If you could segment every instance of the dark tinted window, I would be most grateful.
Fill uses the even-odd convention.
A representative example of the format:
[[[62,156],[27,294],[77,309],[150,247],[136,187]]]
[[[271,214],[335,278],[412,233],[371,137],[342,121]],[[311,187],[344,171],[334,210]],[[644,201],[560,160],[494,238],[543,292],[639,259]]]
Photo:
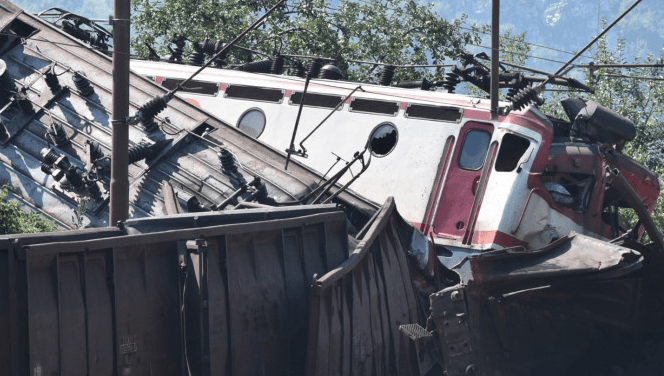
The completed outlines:
[[[372,99],[358,98],[353,98],[351,102],[349,110],[353,112],[359,112],[388,115],[392,116],[396,116],[399,110],[400,102],[384,101]]]
[[[491,138],[491,134],[485,131],[475,130],[471,130],[466,133],[464,140],[459,161],[459,166],[464,169],[471,170],[476,170],[482,168]]]
[[[463,110],[459,108],[442,106],[436,106],[416,104],[410,104],[405,112],[405,117],[411,118],[432,120],[437,121],[459,122],[461,119],[463,114]]]
[[[502,138],[500,149],[497,158],[495,166],[496,171],[507,172],[512,171],[516,168],[519,161],[527,150],[531,143],[525,138],[511,134],[507,134]]]
[[[382,157],[390,153],[396,145],[398,137],[397,129],[392,123],[383,123],[376,127],[370,136],[369,143],[370,141],[370,149],[373,155],[378,157]]]
[[[228,98],[239,99],[250,99],[268,102],[281,103],[284,96],[284,90],[281,89],[265,88],[251,86],[235,85],[228,85],[223,95]]]
[[[335,108],[338,104],[346,98],[340,95],[329,95],[313,93],[308,92],[305,97],[304,105],[307,106],[329,108]],[[303,93],[301,92],[294,92],[290,98],[290,104],[295,105],[299,105],[302,99]]]
[[[194,93],[199,94],[212,95],[216,95],[219,91],[219,84],[210,82],[191,80],[185,85],[180,87],[180,91]],[[181,83],[185,81],[182,79],[164,78],[161,84],[164,87],[170,90],[174,89]]]

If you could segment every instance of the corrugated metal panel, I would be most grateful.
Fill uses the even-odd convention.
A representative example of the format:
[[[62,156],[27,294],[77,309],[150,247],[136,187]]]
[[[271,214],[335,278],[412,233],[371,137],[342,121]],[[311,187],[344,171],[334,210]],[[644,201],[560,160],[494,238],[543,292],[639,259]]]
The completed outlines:
[[[72,232],[43,236],[44,243],[22,237],[0,239],[0,347],[0,360],[12,374],[109,375],[141,374],[183,375],[188,367],[193,374],[262,375],[299,375],[304,373],[308,325],[309,288],[315,275],[322,275],[341,264],[348,256],[347,220],[343,212],[324,206],[289,211],[279,220],[246,221],[248,217],[262,218],[268,215],[258,210],[233,212],[246,223],[233,223],[228,213],[219,222],[229,220],[229,224],[188,229],[170,228],[162,222],[173,224],[173,218],[140,220],[143,232],[155,227],[159,232],[125,235],[107,229]],[[109,238],[90,240],[96,231]]]
[[[389,199],[376,217],[357,247],[346,262],[315,281],[313,285],[307,367],[307,376],[337,375],[408,375],[416,373],[417,361],[412,352],[407,338],[399,332],[399,325],[418,321],[417,301],[404,251],[397,227],[398,218],[393,200]]]
[[[12,375],[28,375],[28,340],[27,336],[28,324],[28,292],[26,258],[20,247],[24,245],[53,242],[74,241],[80,241],[92,239],[100,239],[118,236],[123,233],[117,228],[105,228],[101,229],[87,229],[74,232],[61,232],[53,233],[16,235],[0,237],[0,339],[0,363],[3,367],[3,374]],[[33,281],[29,288],[38,289],[52,289],[53,286],[43,286]],[[99,308],[100,312],[95,312],[96,315],[112,311]],[[38,321],[37,325],[44,325]],[[113,343],[109,342],[109,346]]]

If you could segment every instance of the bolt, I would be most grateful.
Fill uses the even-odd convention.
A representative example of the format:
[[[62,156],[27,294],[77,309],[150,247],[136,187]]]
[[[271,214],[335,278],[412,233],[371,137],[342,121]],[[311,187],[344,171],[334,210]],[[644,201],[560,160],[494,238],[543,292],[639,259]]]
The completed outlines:
[[[476,366],[473,364],[469,364],[466,368],[465,372],[465,376],[476,376],[477,374]]]

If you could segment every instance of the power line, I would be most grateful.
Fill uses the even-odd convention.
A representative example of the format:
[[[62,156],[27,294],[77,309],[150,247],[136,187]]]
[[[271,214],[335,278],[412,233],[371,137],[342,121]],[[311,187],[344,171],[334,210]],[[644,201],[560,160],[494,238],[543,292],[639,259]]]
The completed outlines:
[[[522,41],[519,40],[519,39],[502,36],[501,38],[503,38],[509,40],[518,42],[522,42],[525,44],[554,51],[571,55],[575,55],[573,54],[575,53],[567,51],[558,49],[551,47],[538,44],[530,42]],[[459,28],[466,30],[473,31],[473,29],[468,27],[464,27],[462,26]],[[479,31],[482,34],[491,36],[490,35],[490,33]],[[584,57],[591,59],[593,59],[593,57],[582,55]]]
[[[617,78],[624,78],[641,80],[660,81],[664,81],[664,78],[660,77],[652,77],[634,76],[615,74],[610,74],[606,73],[608,74],[599,74],[598,76],[610,77]]]
[[[564,64],[565,62],[552,59],[535,56],[529,55],[524,53],[514,52],[510,52],[516,55],[527,57],[529,58],[542,60],[561,64]],[[469,45],[482,48],[489,50],[491,50],[491,48],[486,46],[473,44],[469,43],[468,45]]]
[[[530,42],[524,42],[522,43],[529,45],[550,50],[571,55],[574,55],[575,53],[546,46]],[[524,54],[514,53],[523,56],[530,58],[542,60],[562,64],[566,62],[546,58],[540,57]],[[366,5],[373,5],[372,3],[366,0],[355,0],[356,2],[365,4]],[[459,28],[464,30],[473,31],[475,29],[468,27],[460,26]],[[503,36],[502,38],[513,41],[520,41],[515,38],[510,38]],[[491,50],[485,46],[470,44],[469,45],[483,48]],[[490,33],[479,31],[482,34],[486,35],[490,35]],[[589,59],[593,59],[593,57],[582,55],[582,56]]]

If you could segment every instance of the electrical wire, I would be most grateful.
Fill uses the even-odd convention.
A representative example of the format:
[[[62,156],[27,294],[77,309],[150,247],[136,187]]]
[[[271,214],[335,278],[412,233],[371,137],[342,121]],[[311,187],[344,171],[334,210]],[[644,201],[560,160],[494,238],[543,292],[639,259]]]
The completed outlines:
[[[522,41],[518,39],[504,36],[500,36],[502,38],[513,41],[520,42],[524,43],[524,44],[553,51],[571,55],[575,55],[573,54],[575,53],[567,51],[558,49],[551,47],[538,44],[530,42]],[[460,26],[460,29],[468,30],[473,32],[472,28]],[[479,33],[490,36],[491,34],[487,32],[479,31]],[[589,59],[593,59],[593,57],[584,55],[581,56]]]
[[[597,76],[603,77],[621,78],[634,79],[641,80],[660,81],[664,81],[664,78],[660,77],[649,77],[635,76],[625,75],[615,74],[611,74],[605,73],[607,74],[598,74]]]
[[[537,59],[556,63],[563,64],[566,62],[562,61],[546,58],[530,55],[524,53],[514,52],[510,52],[516,55],[525,57],[533,59]],[[473,44],[469,43],[468,45],[479,47],[484,49],[491,50],[491,48],[486,46]]]
[[[575,53],[567,51],[554,48],[530,42],[524,42],[525,44],[554,51],[571,55]],[[522,55],[530,58],[544,60],[559,63],[565,63],[563,62],[549,59],[541,57],[526,55]],[[374,5],[371,1],[361,0],[354,0],[358,3],[362,3],[370,6]],[[471,27],[460,26],[459,28],[464,30],[475,31]],[[505,37],[501,37],[513,41],[519,41],[518,39]],[[490,33],[482,31],[478,32],[485,35],[491,35]],[[489,47],[474,45],[475,46],[490,49]],[[593,58],[585,55],[581,55],[586,58],[593,59]]]
[[[80,45],[60,42],[56,42],[48,40],[32,37],[27,37],[20,40],[29,40],[54,44],[54,45],[72,47],[83,48],[87,49],[91,47],[91,45]],[[521,53],[514,52],[514,54],[521,56],[528,57],[528,58],[541,60],[563,64],[565,62]],[[135,57],[137,56],[134,54],[122,52],[117,52],[113,50],[105,50],[104,53],[127,55]],[[552,50],[569,54],[573,54],[573,53],[531,43],[523,42],[527,44],[550,49]],[[245,47],[235,46],[235,47],[254,53],[266,56],[268,55]],[[490,47],[468,43],[469,45],[490,50]],[[10,33],[0,33],[0,35],[13,36],[17,36]],[[472,30],[471,28],[461,27],[463,29]],[[489,35],[488,33],[481,32],[482,34]],[[421,67],[428,67],[429,65],[424,65]],[[512,38],[506,38],[508,39],[517,40]],[[430,65],[432,66],[440,66],[438,65]],[[585,57],[590,58],[592,57],[582,56]]]

